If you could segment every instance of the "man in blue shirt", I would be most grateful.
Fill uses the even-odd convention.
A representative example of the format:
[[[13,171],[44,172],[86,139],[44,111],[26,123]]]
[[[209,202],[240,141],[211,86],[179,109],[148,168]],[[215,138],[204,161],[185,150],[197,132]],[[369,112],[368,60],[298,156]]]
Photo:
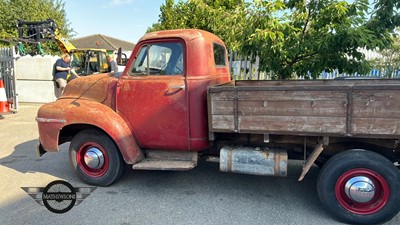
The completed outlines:
[[[114,56],[112,55],[108,55],[108,65],[109,63],[108,68],[108,72],[114,73],[118,72],[118,66],[115,60],[114,61]]]
[[[69,65],[70,59],[71,59],[69,54],[67,53],[66,53],[62,55],[61,58],[56,61],[55,66],[55,73],[54,77],[59,86],[62,95],[67,84],[67,78],[69,71],[70,73],[71,68]]]

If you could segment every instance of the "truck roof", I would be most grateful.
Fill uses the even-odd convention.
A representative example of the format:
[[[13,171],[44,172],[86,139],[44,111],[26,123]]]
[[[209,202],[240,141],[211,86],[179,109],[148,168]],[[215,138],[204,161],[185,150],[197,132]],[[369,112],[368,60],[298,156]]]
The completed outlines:
[[[178,29],[174,30],[165,30],[148,33],[143,36],[138,42],[150,39],[159,38],[180,38],[187,42],[197,38],[201,38],[210,39],[223,45],[223,41],[217,36],[209,32],[203,30],[195,29]]]

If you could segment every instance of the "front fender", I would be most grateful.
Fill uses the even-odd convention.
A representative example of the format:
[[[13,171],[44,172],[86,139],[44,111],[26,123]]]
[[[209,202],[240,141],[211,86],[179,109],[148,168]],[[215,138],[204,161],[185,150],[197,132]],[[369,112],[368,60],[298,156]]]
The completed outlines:
[[[100,103],[82,99],[60,99],[55,102],[44,105],[39,109],[37,119],[39,128],[40,142],[45,151],[58,151],[58,149],[60,130],[67,126],[81,124],[94,126],[102,130],[112,138],[119,149],[126,163],[133,164],[139,161],[144,157],[139,147],[136,143],[132,134],[128,126],[122,118],[114,111],[105,105]]]

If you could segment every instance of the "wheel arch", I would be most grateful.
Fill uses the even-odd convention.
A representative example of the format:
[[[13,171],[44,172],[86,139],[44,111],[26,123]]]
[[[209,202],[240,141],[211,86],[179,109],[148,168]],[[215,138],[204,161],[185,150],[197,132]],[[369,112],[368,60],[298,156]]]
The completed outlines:
[[[364,142],[361,140],[349,140],[333,143],[329,145],[324,147],[324,150],[318,158],[317,161],[320,161],[322,165],[332,157],[340,153],[355,150],[363,150],[367,151],[374,152],[386,158],[392,162],[400,162],[400,153],[399,149],[395,147],[398,140],[390,139],[386,142],[390,142],[390,144],[386,143],[383,146],[382,141],[378,140],[374,142]]]
[[[133,164],[139,161],[143,158],[143,154],[140,148],[137,144],[127,124],[117,113],[107,106],[103,104],[91,101],[78,99],[72,104],[79,107],[67,107],[63,110],[66,123],[60,131],[58,141],[58,145],[68,141],[71,141],[74,136],[79,132],[86,129],[97,129],[109,136],[114,142],[123,157],[124,161],[128,164]]]

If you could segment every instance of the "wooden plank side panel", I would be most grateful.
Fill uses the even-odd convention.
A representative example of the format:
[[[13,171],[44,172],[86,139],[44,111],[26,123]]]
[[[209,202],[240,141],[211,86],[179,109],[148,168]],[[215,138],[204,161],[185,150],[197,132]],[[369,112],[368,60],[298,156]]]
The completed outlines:
[[[209,93],[209,101],[210,101],[209,105],[212,109],[209,109],[209,127],[209,131],[217,130],[221,130],[225,131],[230,132],[234,131],[235,126],[234,111],[234,93],[232,90],[225,91],[213,92]]]
[[[353,118],[385,118],[400,119],[400,90],[358,90],[353,92]],[[369,122],[376,123],[373,119]]]
[[[232,100],[234,97],[234,92],[232,91],[220,91],[222,92],[209,93],[211,96],[211,101],[220,100]]]
[[[239,119],[235,122],[235,106],[234,91],[230,90],[210,93],[211,97],[210,122],[210,130],[222,130],[235,132],[235,123],[237,123],[239,132],[242,130],[259,132],[261,131],[270,132],[313,133],[337,133],[341,135],[346,132],[347,99],[348,93],[344,91],[306,91],[302,90],[280,91],[273,91],[269,90],[261,91],[243,91],[238,91],[238,113]]]
[[[239,129],[242,130],[260,131],[271,132],[275,132],[308,133],[322,133],[320,134],[328,133],[330,134],[335,133],[343,135],[346,133],[346,117],[325,117],[289,116],[239,116]]]
[[[260,115],[292,116],[303,116],[330,117],[345,117],[347,112],[347,99],[340,99],[336,100],[323,101],[319,100],[276,100],[258,100],[260,101],[250,100],[244,101],[242,100],[238,102],[239,115],[251,115],[255,116]],[[233,110],[233,103],[232,108]]]
[[[232,100],[215,100],[211,101],[211,111],[212,115],[233,115],[234,113],[234,101]]]
[[[211,122],[212,127],[210,128],[211,132],[213,130],[219,130],[234,131],[234,116],[232,115],[212,115]]]
[[[355,135],[361,136],[366,135],[381,135],[396,136],[400,136],[400,121],[399,119],[387,118],[353,118],[352,129],[352,134]]]
[[[321,86],[306,85],[313,88],[307,88],[303,86],[303,82],[296,82],[287,87],[287,82],[256,82],[244,81],[239,84],[237,89],[235,87],[216,90],[210,93],[212,107],[210,121],[211,129],[232,131],[236,128],[250,132],[297,133],[330,134],[362,136],[368,137],[378,135],[385,137],[400,137],[400,89],[398,85],[399,81],[394,84],[389,81],[367,81],[332,82],[326,83],[325,81],[314,83]],[[338,88],[340,83],[349,89]],[[271,86],[279,86],[279,89],[272,89]],[[235,99],[237,90],[237,105]],[[238,107],[238,111],[234,111],[236,106]],[[236,115],[239,119],[235,121]]]
[[[304,100],[311,101],[336,101],[338,100],[343,101],[347,100],[347,92],[343,91],[327,91],[329,90],[323,91],[324,90],[318,91],[310,91],[293,90],[289,91],[238,91],[238,99],[243,101],[252,100],[264,100],[287,101],[300,101]]]

